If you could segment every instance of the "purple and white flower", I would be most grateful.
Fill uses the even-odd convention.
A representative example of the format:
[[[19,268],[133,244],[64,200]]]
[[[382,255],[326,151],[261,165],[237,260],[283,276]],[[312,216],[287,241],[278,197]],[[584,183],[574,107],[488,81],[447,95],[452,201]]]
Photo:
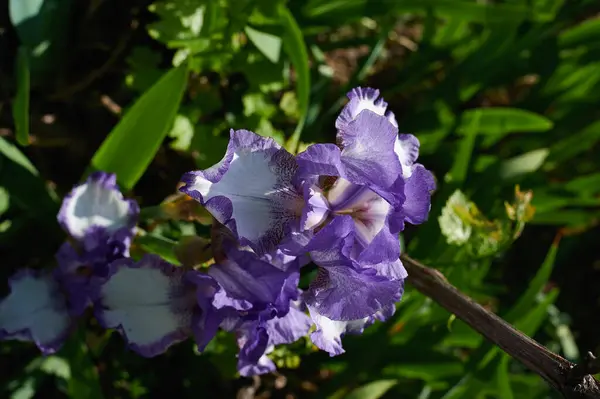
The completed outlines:
[[[12,339],[34,342],[44,354],[50,354],[56,352],[61,346],[68,335],[72,326],[72,318],[67,305],[67,300],[58,281],[54,279],[53,274],[42,271],[34,271],[30,269],[23,269],[12,276],[9,280],[10,293],[0,303],[0,339]]]
[[[79,241],[84,240],[87,235],[100,229],[110,235],[123,231],[129,233],[125,235],[132,237],[139,213],[139,206],[135,200],[123,198],[116,181],[116,175],[103,172],[95,172],[82,184],[75,186],[64,199],[58,215],[58,222],[70,236]]]
[[[235,235],[242,245],[249,245],[257,254],[262,255],[273,251],[299,217],[303,205],[302,196],[294,181],[297,168],[295,158],[272,139],[263,137],[246,130],[232,131],[226,154],[220,162],[206,170],[189,172],[183,175],[184,186],[179,190],[198,201],[207,208],[218,221],[228,227]]]
[[[156,255],[145,255],[140,261],[136,262],[129,258],[120,259],[110,263],[107,277],[92,276],[90,287],[96,318],[103,327],[117,329],[133,350],[145,357],[151,357],[161,354],[174,344],[183,341],[193,334],[203,342],[208,342],[213,336],[205,337],[207,333],[216,334],[216,329],[205,328],[204,324],[206,311],[200,307],[208,303],[198,301],[198,297],[214,294],[216,287],[210,278],[197,278],[194,272],[188,272],[164,261]]]

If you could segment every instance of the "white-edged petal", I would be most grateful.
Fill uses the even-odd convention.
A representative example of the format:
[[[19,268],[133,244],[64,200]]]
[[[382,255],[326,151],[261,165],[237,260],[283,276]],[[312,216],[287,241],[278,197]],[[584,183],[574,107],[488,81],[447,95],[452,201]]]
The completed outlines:
[[[136,264],[131,259],[121,259],[110,264],[110,274],[108,278],[92,280],[92,293],[96,309],[96,316],[104,327],[118,329],[132,348],[143,356],[150,357],[160,354],[173,344],[182,341],[190,335],[194,310],[196,305],[195,291],[185,281],[184,271],[161,260],[157,256],[147,255]]]
[[[30,270],[23,270],[10,279],[10,294],[0,302],[0,337],[16,339],[35,342],[38,347],[45,353],[52,353],[58,349],[66,337],[71,324],[71,318],[68,312],[66,300],[56,280],[49,274],[37,274]]]
[[[180,190],[204,204],[217,220],[224,224],[237,234],[243,244],[249,244],[260,255],[272,251],[283,237],[285,228],[290,221],[298,216],[303,205],[301,196],[292,185],[292,179],[297,167],[294,157],[278,146],[273,140],[263,138],[251,132],[242,130],[232,131],[230,144],[227,153],[221,162],[206,171],[196,171],[185,174],[182,179],[185,184]]]

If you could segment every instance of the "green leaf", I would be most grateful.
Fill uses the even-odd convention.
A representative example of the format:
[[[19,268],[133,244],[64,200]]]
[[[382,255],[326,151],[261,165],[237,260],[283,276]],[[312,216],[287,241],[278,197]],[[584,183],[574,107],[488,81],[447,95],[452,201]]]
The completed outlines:
[[[381,397],[394,386],[399,382],[396,380],[379,380],[377,381],[371,382],[356,389],[346,396],[346,399],[377,399]]]
[[[70,398],[77,399],[85,398],[88,399],[103,399],[103,395],[98,373],[97,369],[91,358],[90,352],[84,338],[85,334],[81,328],[67,341],[60,353],[68,360],[71,375],[68,381],[67,391]]]
[[[247,25],[244,29],[249,39],[261,52],[268,59],[275,64],[279,61],[281,49],[282,42],[281,38],[272,34],[260,31],[253,28]]]
[[[460,185],[466,180],[473,152],[475,145],[475,141],[479,130],[482,112],[478,110],[473,113],[473,117],[469,120],[469,124],[465,126],[466,136],[460,141],[459,149],[454,159],[454,162],[450,171],[446,177],[447,182],[451,182]]]
[[[18,50],[16,65],[16,74],[17,90],[13,104],[13,116],[16,133],[16,139],[19,144],[23,146],[29,145],[29,106],[30,84],[29,56],[27,47],[20,46]]]
[[[535,303],[536,298],[539,293],[541,293],[551,275],[558,250],[558,242],[554,242],[551,246],[541,266],[538,270],[536,274],[530,282],[528,288],[521,296],[516,303],[507,313],[504,317],[507,322],[513,323],[527,314],[532,308]]]
[[[138,99],[104,141],[92,159],[91,165],[93,169],[116,173],[120,184],[126,190],[131,189],[143,174],[154,157],[166,135],[171,127],[185,89],[187,77],[187,65],[185,64],[169,71],[145,93]]]
[[[146,251],[160,256],[169,262],[177,265],[181,265],[174,251],[177,242],[168,239],[164,237],[152,234],[148,234],[146,235],[135,237],[135,243],[141,246]]]
[[[179,114],[176,117],[172,128],[168,134],[169,137],[174,138],[174,141],[170,143],[171,148],[177,150],[184,151],[188,150],[190,146],[193,139],[194,133],[194,127],[189,117]]]
[[[289,9],[282,4],[280,7],[280,14],[285,33],[283,40],[284,49],[288,55],[295,69],[296,77],[296,90],[300,113],[301,117],[295,130],[287,145],[288,151],[295,153],[297,149],[308,111],[310,88],[310,75],[308,61],[308,54],[304,40],[304,37],[293,15]]]
[[[600,193],[600,173],[595,173],[589,175],[578,177],[564,184],[563,187],[566,190],[574,192],[581,194],[592,195]]]
[[[596,18],[586,20],[582,23],[561,33],[558,37],[558,42],[561,47],[574,47],[582,45],[596,44],[600,44],[600,19]]]
[[[543,164],[550,151],[546,148],[543,148],[534,150],[512,158],[505,161],[500,165],[500,177],[503,179],[510,179],[518,177],[525,174],[537,171]]]
[[[9,14],[11,22],[16,30],[22,45],[30,51],[29,65],[32,75],[40,77],[37,72],[45,72],[62,60],[61,56],[66,46],[65,35],[69,27],[69,14],[71,10],[71,0],[9,0]],[[42,79],[37,79],[37,83],[45,83]]]
[[[0,154],[29,172],[30,173],[35,176],[39,176],[39,173],[33,164],[29,160],[18,148],[7,141],[4,138],[0,137]]]
[[[461,122],[457,132],[465,134],[473,122],[474,118],[479,117],[478,134],[489,136],[484,138],[484,145],[489,145],[493,144],[509,133],[518,132],[543,132],[547,131],[553,127],[553,123],[545,117],[529,111],[520,109],[512,108],[497,107],[495,108],[485,108],[469,110],[464,112],[461,117]]]
[[[4,187],[0,186],[0,216],[8,210],[10,203],[10,197],[9,193]]]

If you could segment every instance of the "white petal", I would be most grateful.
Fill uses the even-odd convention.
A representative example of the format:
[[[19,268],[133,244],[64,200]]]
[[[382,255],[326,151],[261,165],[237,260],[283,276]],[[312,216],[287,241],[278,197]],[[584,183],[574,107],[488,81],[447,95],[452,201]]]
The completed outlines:
[[[36,276],[32,271],[22,271],[19,276],[12,279],[10,293],[0,304],[0,334],[12,338],[34,341],[42,350],[49,353],[58,348],[64,339],[70,326],[71,320],[67,310],[66,301],[57,283],[50,274]]]
[[[132,265],[130,261],[124,260],[113,262],[110,267],[117,270],[98,288],[97,296],[100,301],[97,305],[97,317],[106,328],[119,328],[131,346],[142,355],[150,357],[161,353],[174,343],[184,340],[190,334],[195,297],[192,291],[187,290],[183,280],[183,272],[174,268],[169,271],[169,266],[157,267],[157,260],[146,256],[136,265]]]

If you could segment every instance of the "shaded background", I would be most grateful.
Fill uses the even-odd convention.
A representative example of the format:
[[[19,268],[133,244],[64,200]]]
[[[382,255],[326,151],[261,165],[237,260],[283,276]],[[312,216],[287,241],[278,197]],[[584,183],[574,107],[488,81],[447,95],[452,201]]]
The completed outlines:
[[[308,143],[335,140],[334,122],[349,89],[358,85],[379,88],[398,119],[401,131],[415,134],[421,140],[421,162],[433,171],[439,183],[428,224],[408,228],[402,238],[409,255],[440,269],[454,285],[563,356],[577,362],[582,352],[600,350],[600,120],[600,5],[595,1],[532,0],[278,1],[257,0],[87,1],[17,0],[0,4],[0,245],[3,281],[19,267],[51,267],[55,251],[65,237],[54,221],[60,197],[79,181],[99,145],[131,107],[168,69],[188,59],[191,71],[172,128],[147,170],[129,193],[144,207],[156,205],[173,192],[182,172],[210,166],[222,157],[230,128],[245,128],[285,143],[302,120],[301,148]],[[234,337],[221,334],[201,356],[188,341],[151,360],[127,351],[118,335],[105,334],[90,318],[59,354],[43,359],[31,345],[4,341],[0,346],[0,396],[19,398],[255,397],[266,398],[333,397],[374,398],[545,398],[553,395],[540,379],[503,355],[439,307],[409,287],[392,321],[371,327],[362,337],[344,337],[345,354],[331,359],[304,340],[273,352],[280,372],[254,379],[237,378]],[[536,214],[513,245],[503,228],[508,222],[504,201],[512,202],[516,184],[532,193]],[[175,241],[183,234],[207,232],[201,224],[171,222],[152,229],[156,235]],[[447,200],[458,188],[468,200],[456,206],[471,210],[471,217],[439,218],[443,210],[454,212]],[[14,134],[28,121],[31,145],[19,148],[37,169],[35,173],[20,159]],[[470,239],[457,245],[455,234],[470,229]],[[291,35],[285,7],[299,31]],[[144,116],[150,121],[164,110],[156,109]],[[299,50],[298,37],[306,43],[306,54]],[[30,82],[22,77],[24,68],[30,70]]]

